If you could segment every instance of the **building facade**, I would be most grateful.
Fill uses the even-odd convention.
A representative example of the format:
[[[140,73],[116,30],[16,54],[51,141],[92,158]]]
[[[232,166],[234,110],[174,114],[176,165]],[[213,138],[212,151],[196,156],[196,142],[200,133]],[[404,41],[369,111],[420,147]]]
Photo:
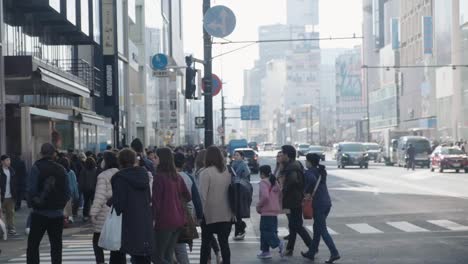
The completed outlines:
[[[3,1],[4,32],[3,54],[5,62],[6,125],[6,153],[22,153],[28,165],[37,158],[41,144],[51,141],[60,151],[69,149],[98,151],[113,143],[112,133],[113,129],[111,120],[97,114],[96,103],[101,96],[103,81],[103,68],[101,38],[101,2],[97,0],[49,1],[9,1]]]

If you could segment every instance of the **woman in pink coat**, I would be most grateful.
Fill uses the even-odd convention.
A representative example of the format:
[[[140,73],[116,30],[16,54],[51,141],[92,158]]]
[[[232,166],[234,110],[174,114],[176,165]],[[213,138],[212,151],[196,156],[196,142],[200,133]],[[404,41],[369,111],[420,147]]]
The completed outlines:
[[[259,169],[261,180],[259,184],[259,200],[256,207],[258,213],[261,214],[260,224],[261,242],[261,252],[256,256],[261,259],[268,259],[273,257],[270,252],[270,248],[279,248],[280,257],[283,257],[284,251],[284,244],[278,237],[277,233],[278,225],[278,220],[277,216],[281,213],[281,209],[280,200],[281,190],[274,175],[272,173],[271,167],[267,165],[263,165]]]

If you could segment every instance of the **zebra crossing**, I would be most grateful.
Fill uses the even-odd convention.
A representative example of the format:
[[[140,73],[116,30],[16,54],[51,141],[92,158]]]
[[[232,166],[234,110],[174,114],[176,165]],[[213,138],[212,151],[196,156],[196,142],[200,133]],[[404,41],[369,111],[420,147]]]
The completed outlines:
[[[437,219],[433,220],[418,221],[418,224],[412,223],[408,221],[393,221],[378,223],[351,223],[339,225],[331,225],[328,229],[331,236],[352,235],[360,234],[365,235],[393,233],[418,233],[441,232],[461,232],[468,231],[468,224],[464,224],[446,219]],[[77,234],[63,239],[63,264],[75,264],[94,263],[95,259],[92,244],[92,234]],[[241,241],[236,241],[230,238],[231,250],[236,251],[236,244],[256,244],[252,248],[258,247],[260,237],[259,228],[255,223],[248,221],[245,239]],[[195,239],[193,243],[192,251],[187,250],[190,263],[199,263],[201,244],[201,239]],[[49,264],[51,260],[50,256],[48,243],[44,243],[40,250],[41,263]],[[11,259],[6,263],[15,264],[26,264],[26,254],[22,255]],[[287,235],[290,231],[285,227],[278,227],[278,235],[282,237]],[[312,225],[306,225],[307,229],[312,233]],[[109,252],[105,252],[106,260],[109,260]],[[201,232],[199,227],[197,231]],[[128,255],[128,263],[130,263]]]
[[[419,226],[416,224],[406,221],[391,221],[382,223],[378,223],[379,226],[383,225],[390,227],[383,230],[375,226],[377,224],[362,223],[350,223],[341,225],[335,225],[327,228],[330,234],[334,236],[340,235],[359,234],[380,234],[401,232],[406,233],[438,232],[453,232],[468,231],[468,225],[464,225],[450,220],[426,220],[423,227]],[[278,227],[278,236],[284,236],[290,233],[288,228],[284,227]],[[341,230],[344,232],[338,232],[334,230],[335,226]],[[312,232],[313,228],[307,225],[305,227]]]

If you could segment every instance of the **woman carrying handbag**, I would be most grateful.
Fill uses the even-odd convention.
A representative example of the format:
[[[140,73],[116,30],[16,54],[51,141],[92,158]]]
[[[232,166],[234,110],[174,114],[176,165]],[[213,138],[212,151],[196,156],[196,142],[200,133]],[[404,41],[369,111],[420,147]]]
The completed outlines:
[[[314,260],[315,256],[318,251],[320,240],[322,238],[329,249],[331,254],[330,258],[325,263],[333,263],[335,261],[340,259],[340,255],[335,245],[333,240],[328,231],[326,223],[326,218],[327,218],[332,206],[326,182],[327,173],[324,166],[320,164],[320,156],[316,154],[307,154],[306,158],[307,162],[306,163],[307,169],[305,173],[305,185],[306,199],[312,199],[313,217],[314,221],[313,228],[313,240],[308,252],[302,253],[303,257]]]

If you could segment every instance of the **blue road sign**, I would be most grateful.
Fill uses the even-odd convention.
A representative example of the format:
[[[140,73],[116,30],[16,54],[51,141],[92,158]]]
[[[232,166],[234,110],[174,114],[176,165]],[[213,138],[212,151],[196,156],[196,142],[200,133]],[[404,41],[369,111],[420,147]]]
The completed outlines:
[[[241,106],[241,120],[260,120],[260,106],[258,105],[244,105],[246,106]]]
[[[235,15],[232,10],[227,7],[222,5],[218,5],[210,8],[205,14],[204,19],[204,28],[211,36],[221,38],[225,37],[229,35],[234,31],[236,24],[236,19]]]
[[[168,59],[166,55],[164,54],[159,53],[159,54],[154,55],[151,60],[151,64],[154,70],[163,70],[167,67],[168,63]]]

